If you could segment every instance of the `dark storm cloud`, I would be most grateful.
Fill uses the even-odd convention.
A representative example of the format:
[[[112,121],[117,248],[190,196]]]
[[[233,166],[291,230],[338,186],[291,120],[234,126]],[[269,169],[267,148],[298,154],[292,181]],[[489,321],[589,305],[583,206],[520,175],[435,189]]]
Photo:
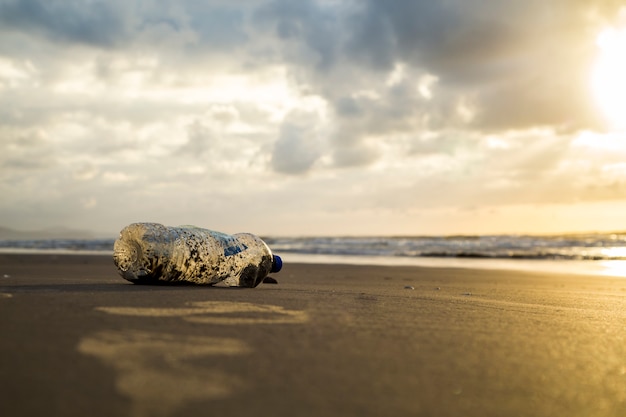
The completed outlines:
[[[327,151],[316,150],[313,157],[302,157],[308,141],[317,142],[309,129],[294,128],[288,120],[276,137],[274,157],[293,151],[296,158],[291,164],[276,158],[271,166],[279,172],[295,173],[312,168],[323,152],[332,158],[336,166],[367,164],[377,160],[376,148],[367,145],[368,139],[385,140],[386,136],[400,135],[420,137],[419,132],[448,129],[498,132],[540,126],[576,131],[594,126],[587,80],[594,49],[595,23],[589,20],[590,14],[610,16],[621,2],[569,0],[542,1],[446,0],[423,0],[353,1],[277,0],[268,2],[182,1],[171,3],[152,1],[137,3],[122,0],[94,1],[66,0],[0,0],[0,31],[14,31],[60,43],[83,43],[95,48],[123,50],[135,44],[142,53],[157,55],[157,63],[146,77],[154,83],[173,75],[174,83],[184,83],[186,75],[198,77],[231,67],[256,72],[264,65],[283,65],[294,87],[323,99],[332,111]],[[182,109],[148,102],[121,103],[65,102],[57,96],[48,114],[82,110],[122,120],[141,116],[141,122]],[[125,70],[103,54],[93,70],[101,82],[112,85]],[[24,123],[44,117],[38,106],[24,105],[10,116],[10,123]],[[55,74],[54,59],[68,61],[72,55],[34,59],[44,83]],[[418,92],[420,80],[426,73],[437,78],[430,98]],[[474,114],[466,120],[459,116],[459,102],[467,98]],[[388,77],[400,63],[407,68],[403,77],[389,84]],[[31,97],[36,93],[35,88],[9,94]],[[206,58],[208,52],[220,52],[220,59]],[[441,152],[446,154],[449,144],[441,142]],[[427,145],[433,153],[439,141]],[[32,49],[44,53],[45,48]]]
[[[227,48],[236,45],[240,45],[249,40],[248,36],[245,31],[245,14],[233,4],[231,7],[221,7],[217,8],[203,7],[194,7],[190,12],[190,25],[200,36],[199,42],[208,42],[211,47],[218,48]]]
[[[154,39],[149,36],[141,40],[141,35],[154,31],[160,31],[174,37],[186,31],[194,35],[186,41],[189,52],[196,53],[200,50],[219,50],[243,44],[249,40],[245,30],[246,8],[226,2],[209,2],[183,1],[172,3],[149,1],[138,3],[121,0],[0,0],[0,23],[5,31],[10,30],[29,34],[63,43],[85,44],[102,48],[125,48],[139,41],[150,50],[157,50],[165,45],[154,43]]]
[[[6,28],[10,28],[21,31],[34,31],[52,38],[107,47],[124,41],[129,34],[131,26],[124,9],[120,6],[126,3],[115,1],[97,1],[89,2],[77,0],[5,0],[0,3],[0,24]]]
[[[617,12],[619,1],[599,1],[557,0],[549,2],[537,0],[500,2],[491,0],[454,0],[440,1],[418,0],[396,0],[382,1],[366,0],[350,24],[346,53],[362,57],[373,65],[390,69],[395,61],[402,60],[427,69],[438,75],[447,83],[460,84],[505,77],[513,73],[525,71],[530,66],[545,65],[549,62],[532,61],[532,51],[542,52],[546,48],[565,48],[576,51],[578,45],[565,42],[580,42],[588,35],[589,15],[593,13],[610,15]],[[529,58],[531,62],[524,62],[524,58]]]
[[[517,54],[521,43],[530,37],[534,37],[542,24],[554,25],[544,14],[572,13],[566,7],[558,6],[558,2],[516,1],[501,2],[480,0],[452,1],[408,0],[382,1],[368,1],[360,13],[361,17],[355,21],[349,43],[351,52],[381,67],[390,68],[396,60],[403,60],[428,69],[446,81],[463,83],[500,75],[512,69],[506,67],[506,61]]]
[[[592,110],[587,78],[595,49],[592,29],[587,17],[592,10],[599,12],[611,9],[611,2],[605,2],[604,9],[587,2],[565,1],[546,2],[540,1],[514,1],[500,2],[481,0],[458,1],[393,0],[384,2],[368,1],[359,13],[361,18],[355,19],[349,36],[347,54],[362,63],[383,70],[390,70],[395,62],[402,61],[426,70],[439,78],[438,86],[441,90],[459,94],[473,93],[481,112],[473,122],[475,129],[523,128],[539,125],[577,125],[580,129],[594,124],[588,115]]]
[[[618,195],[623,187],[608,187],[623,177],[623,147],[607,134],[605,148],[599,145],[590,108],[589,74],[596,51],[595,39],[624,0],[217,0],[0,0],[0,192],[0,218],[23,225],[79,221],[91,228],[95,217],[104,229],[155,208],[149,214],[166,219],[223,219],[229,224],[267,224],[267,212],[256,207],[249,217],[240,215],[251,199],[276,212],[273,218],[294,220],[279,231],[324,233],[315,219],[331,218],[326,229],[336,234],[353,229],[365,234],[374,223],[395,225],[405,234],[420,229],[399,223],[403,215],[429,206],[433,213],[468,205],[487,211],[489,205],[582,201],[604,195]],[[594,193],[584,188],[595,183],[605,189]],[[178,204],[162,204],[164,194]]]
[[[338,120],[348,119],[353,127],[360,120],[363,126],[371,124],[372,116],[393,125],[394,118],[404,123],[408,112],[418,116],[426,112],[443,124],[454,123],[454,100],[463,95],[472,95],[478,111],[468,128],[481,130],[520,129],[538,126],[575,129],[596,128],[588,79],[596,48],[594,37],[601,24],[618,9],[619,1],[527,1],[449,0],[445,1],[411,0],[369,1],[330,6],[326,3],[277,1],[261,10],[264,22],[272,22],[279,39],[285,42],[299,41],[302,55],[291,53],[284,56],[295,67],[302,83],[312,83],[320,94],[336,105]],[[427,72],[438,77],[439,94],[426,106],[419,100],[404,99],[403,111],[388,112],[400,101],[390,93],[382,98],[390,103],[376,105],[380,112],[364,111],[351,96],[370,79],[372,88],[376,88],[374,76],[390,72],[399,61],[417,70],[413,73]],[[312,67],[305,51],[313,52],[318,59]],[[309,74],[302,78],[302,71]]]
[[[254,14],[253,20],[256,27],[262,30],[268,30],[281,41],[288,43],[295,43],[306,48],[314,56],[291,55],[286,51],[286,58],[297,59],[306,59],[307,63],[310,59],[317,70],[324,71],[335,65],[338,42],[341,35],[340,31],[343,17],[340,9],[325,8],[313,0],[292,1],[288,0],[276,0],[258,8]]]

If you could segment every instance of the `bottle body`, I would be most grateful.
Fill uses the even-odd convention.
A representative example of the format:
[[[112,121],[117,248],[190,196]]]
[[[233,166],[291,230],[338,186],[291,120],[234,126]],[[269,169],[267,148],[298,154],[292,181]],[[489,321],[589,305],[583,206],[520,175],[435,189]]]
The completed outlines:
[[[271,272],[278,272],[282,264],[279,257],[273,255],[268,246],[257,236],[246,233],[231,235],[191,226],[169,227],[154,223],[135,223],[123,228],[114,246],[114,262],[123,278],[137,284],[180,283],[207,284],[212,285],[223,281],[227,286],[256,287]]]

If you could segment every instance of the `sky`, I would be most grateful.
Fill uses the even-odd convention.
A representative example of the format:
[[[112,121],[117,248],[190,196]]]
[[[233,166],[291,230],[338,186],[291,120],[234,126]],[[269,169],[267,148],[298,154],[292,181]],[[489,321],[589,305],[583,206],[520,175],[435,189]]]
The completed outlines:
[[[29,230],[57,227],[90,230],[101,236],[113,236],[131,222],[153,221],[169,225],[191,224],[228,233],[250,232],[262,235],[415,235],[524,233],[535,234],[626,229],[626,81],[626,8],[621,0],[387,0],[383,1],[301,0],[252,1],[212,0],[0,0],[0,226]]]

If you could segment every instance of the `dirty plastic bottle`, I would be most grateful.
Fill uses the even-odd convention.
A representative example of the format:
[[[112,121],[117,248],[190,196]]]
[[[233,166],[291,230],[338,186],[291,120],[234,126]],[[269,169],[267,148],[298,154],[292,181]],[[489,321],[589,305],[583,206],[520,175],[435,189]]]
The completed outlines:
[[[122,230],[114,245],[114,262],[123,278],[137,284],[181,283],[206,284],[212,285],[223,281],[227,286],[245,287],[256,287],[270,273],[279,272],[282,267],[282,261],[279,256],[273,255],[269,247],[258,237],[252,234],[244,233],[230,235],[193,226],[168,227],[157,223],[133,223]]]

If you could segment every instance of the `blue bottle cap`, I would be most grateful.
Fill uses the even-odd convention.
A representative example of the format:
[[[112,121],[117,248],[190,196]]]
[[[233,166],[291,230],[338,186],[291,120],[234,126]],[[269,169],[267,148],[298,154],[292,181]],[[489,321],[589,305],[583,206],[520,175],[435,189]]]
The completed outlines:
[[[279,272],[282,268],[283,264],[282,260],[279,256],[275,255],[273,255],[273,259],[271,273],[275,273]]]

